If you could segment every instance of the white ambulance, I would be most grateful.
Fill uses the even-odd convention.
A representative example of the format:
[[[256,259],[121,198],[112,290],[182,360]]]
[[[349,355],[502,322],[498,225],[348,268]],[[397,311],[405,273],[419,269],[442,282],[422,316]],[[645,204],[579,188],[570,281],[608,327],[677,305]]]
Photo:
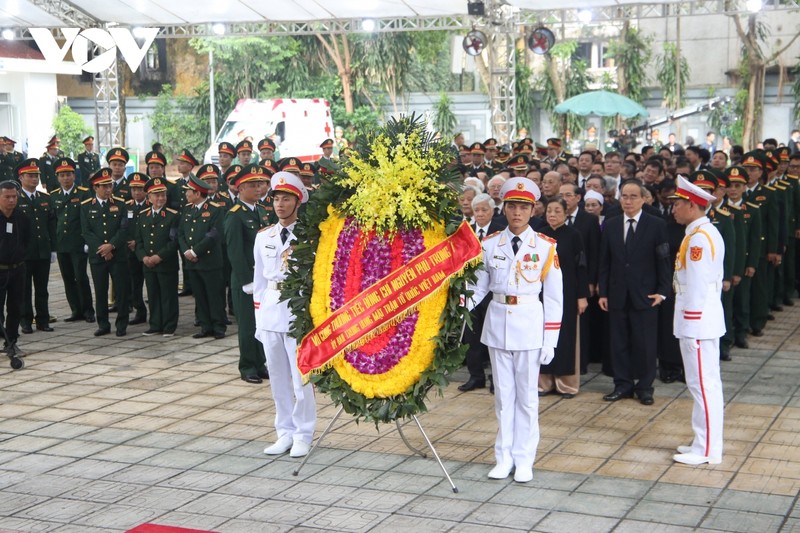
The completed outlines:
[[[214,142],[205,153],[204,162],[218,164],[218,143],[226,141],[236,145],[243,140],[251,140],[254,148],[253,162],[259,162],[257,143],[265,137],[271,138],[277,146],[276,157],[294,157],[306,162],[318,161],[322,154],[322,149],[318,146],[327,138],[332,138],[334,133],[329,101],[322,99],[240,99],[218,133]]]

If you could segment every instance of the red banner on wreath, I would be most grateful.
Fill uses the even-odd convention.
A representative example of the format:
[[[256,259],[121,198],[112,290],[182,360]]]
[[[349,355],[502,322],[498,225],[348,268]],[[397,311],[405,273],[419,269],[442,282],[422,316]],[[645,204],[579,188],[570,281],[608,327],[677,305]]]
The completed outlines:
[[[481,244],[467,223],[463,221],[456,232],[437,245],[413,258],[410,262],[398,268],[370,286],[339,308],[327,319],[304,337],[298,349],[298,367],[303,377],[315,369],[323,367],[350,346],[361,340],[371,332],[391,323],[395,319],[412,309],[442,286],[448,279],[462,270],[464,266],[481,255]]]

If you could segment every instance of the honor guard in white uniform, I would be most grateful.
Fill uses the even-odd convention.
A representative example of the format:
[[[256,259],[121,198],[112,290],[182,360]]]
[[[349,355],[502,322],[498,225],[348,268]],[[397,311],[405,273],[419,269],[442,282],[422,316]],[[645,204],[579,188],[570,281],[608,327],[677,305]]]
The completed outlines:
[[[254,279],[252,287],[244,286],[245,292],[252,290],[255,309],[256,337],[264,346],[272,393],[276,410],[275,426],[278,438],[276,442],[263,451],[269,455],[280,455],[290,450],[290,457],[301,457],[306,455],[310,449],[316,421],[316,408],[313,387],[310,383],[304,385],[297,364],[297,341],[287,334],[294,319],[286,301],[279,301],[282,284],[287,276],[287,266],[295,237],[292,231],[296,223],[298,208],[308,200],[308,193],[299,177],[287,172],[278,172],[271,179],[271,190],[275,212],[279,220],[278,224],[266,227],[257,234],[254,247]]]
[[[704,213],[708,204],[715,197],[679,176],[676,193],[671,197],[676,199],[672,212],[677,222],[686,225],[685,235],[677,255],[674,278],[676,297],[674,317],[674,334],[679,340],[685,371],[686,382],[693,399],[692,423],[694,439],[690,446],[679,446],[674,461],[690,465],[721,463],[723,444],[723,394],[720,374],[719,339],[725,332],[724,314],[720,297],[723,278],[723,262],[726,251],[721,235]]]
[[[539,439],[537,386],[540,364],[547,364],[553,359],[561,324],[563,298],[561,273],[554,240],[532,230],[529,225],[535,202],[541,193],[535,183],[526,178],[510,178],[502,187],[503,212],[508,220],[508,228],[484,238],[483,243],[483,265],[477,274],[478,279],[469,305],[470,309],[482,301],[488,292],[494,293],[486,313],[481,340],[488,348],[495,382],[495,408],[499,428],[495,445],[496,466],[489,473],[489,479],[505,479],[515,470],[514,479],[518,482],[529,482],[533,476],[532,470]]]

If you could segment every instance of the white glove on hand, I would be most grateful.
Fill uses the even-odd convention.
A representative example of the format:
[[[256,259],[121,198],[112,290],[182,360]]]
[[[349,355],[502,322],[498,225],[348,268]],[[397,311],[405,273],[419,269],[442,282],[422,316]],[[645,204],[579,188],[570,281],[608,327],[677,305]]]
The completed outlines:
[[[88,254],[89,249],[88,245],[85,244],[84,247],[84,253],[87,253]]]
[[[57,253],[55,252],[51,252],[50,257],[50,261],[51,263],[55,263],[57,258]]]
[[[242,286],[242,289],[244,293],[252,295],[254,291],[254,285],[252,282]]]
[[[553,347],[542,347],[540,351],[540,356],[539,361],[541,365],[546,365],[552,362],[554,358],[555,352]]]

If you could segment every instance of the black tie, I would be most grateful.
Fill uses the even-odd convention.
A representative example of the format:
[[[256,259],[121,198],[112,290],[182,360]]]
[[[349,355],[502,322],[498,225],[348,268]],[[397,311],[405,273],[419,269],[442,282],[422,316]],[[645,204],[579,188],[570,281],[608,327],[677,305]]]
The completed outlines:
[[[568,226],[572,226],[573,224],[573,217],[571,214],[569,217],[568,215],[567,224]]]
[[[281,231],[280,236],[281,234],[281,239],[283,244],[285,244],[287,240],[289,235],[289,231],[288,228],[284,227]]]
[[[518,236],[514,236],[512,240],[512,249],[515,256],[518,253],[519,247],[521,240]]]
[[[481,227],[481,229],[479,229],[478,234],[479,240],[483,240],[484,236],[484,231]]]
[[[634,229],[634,225],[635,219],[630,218],[632,219],[628,219],[629,227],[626,235],[625,242],[625,249],[626,255],[630,254],[632,250],[633,242],[633,238],[635,233]]]
[[[751,191],[750,190],[746,190],[744,194],[744,198],[746,202],[747,201],[750,199],[750,195]]]

